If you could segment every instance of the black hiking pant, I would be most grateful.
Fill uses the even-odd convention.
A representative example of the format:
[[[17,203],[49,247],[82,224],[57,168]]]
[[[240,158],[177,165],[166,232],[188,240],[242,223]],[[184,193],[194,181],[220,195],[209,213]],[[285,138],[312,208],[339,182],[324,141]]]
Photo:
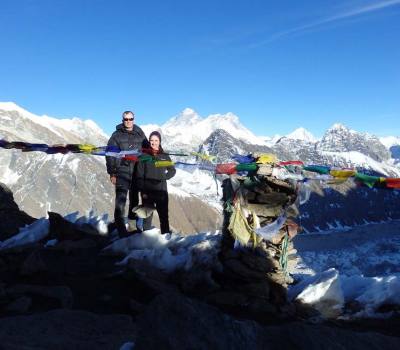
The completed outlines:
[[[137,220],[137,215],[131,211],[134,207],[138,206],[139,202],[139,196],[138,191],[136,187],[132,185],[128,188],[125,186],[119,186],[117,183],[116,188],[115,207],[114,216],[115,224],[119,234],[122,236],[127,235],[127,231],[125,225],[125,219],[124,221],[126,202],[127,198],[129,194],[128,219],[133,220]]]
[[[160,223],[160,229],[162,234],[170,232],[169,222],[168,207],[168,191],[147,191],[142,193],[146,195],[146,199],[142,197],[142,202],[144,206],[148,207],[152,207],[156,209],[159,217]],[[149,217],[144,219],[143,224],[143,230],[147,230],[151,228],[152,219],[153,215],[152,213]]]

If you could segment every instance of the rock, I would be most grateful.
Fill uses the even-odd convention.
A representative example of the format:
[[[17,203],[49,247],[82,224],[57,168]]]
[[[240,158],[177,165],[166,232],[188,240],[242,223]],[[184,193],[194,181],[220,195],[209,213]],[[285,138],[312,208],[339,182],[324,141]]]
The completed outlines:
[[[259,271],[264,273],[272,271],[277,268],[279,267],[279,262],[275,259],[273,259],[273,256],[268,256],[266,253],[265,256],[259,256],[253,253],[254,252],[250,252],[248,253],[242,253],[240,257],[240,260],[248,267],[253,270]]]
[[[96,229],[88,224],[82,225],[78,225],[70,222],[62,217],[59,213],[49,212],[48,215],[49,215],[50,227],[49,234],[51,238],[55,238],[59,241],[68,240],[79,240],[83,238],[87,238],[89,234],[93,238],[100,236]]]
[[[95,248],[97,247],[97,244],[93,239],[89,238],[82,238],[78,240],[64,240],[49,248],[48,249],[61,251],[67,254],[74,253],[78,254],[85,250]]]
[[[135,349],[235,349],[258,348],[256,336],[261,327],[254,322],[244,322],[238,321],[222,313],[213,307],[203,303],[190,299],[178,294],[173,294],[169,295],[161,295],[154,300],[148,307],[144,313],[138,317],[138,337]]]
[[[265,217],[265,218],[272,217],[277,217],[282,214],[282,206],[280,205],[275,205],[275,206],[267,204],[259,204],[249,203],[245,206],[253,212],[258,216]]]
[[[21,265],[20,272],[21,275],[31,275],[37,273],[44,272],[42,271],[47,271],[47,267],[41,255],[41,250],[37,249],[30,254]]]
[[[226,306],[233,307],[237,309],[247,307],[248,303],[248,297],[244,293],[240,293],[233,291],[220,291],[218,292],[212,293],[206,296],[205,299],[208,303],[218,306]]]
[[[281,180],[271,176],[267,176],[262,179],[275,191],[284,192],[290,195],[292,195],[296,193],[296,185],[294,182],[293,184],[288,182],[288,181]]]
[[[142,314],[138,318],[138,336],[135,346],[136,350],[172,349],[278,349],[320,350],[318,349],[337,350],[349,349],[353,350],[378,349],[398,349],[400,345],[400,339],[371,332],[358,332],[321,325],[317,325],[295,322],[272,326],[263,326],[253,321],[241,321],[225,314],[211,306],[178,294],[161,295],[154,299]]]
[[[182,291],[188,294],[195,295],[208,293],[216,290],[221,287],[216,283],[212,277],[212,271],[204,269],[200,267],[201,268],[193,268],[187,271],[183,271],[183,272],[179,274],[179,284]]]
[[[144,287],[149,289],[152,293],[156,295],[162,293],[168,293],[175,292],[178,290],[177,286],[169,283],[168,282],[169,275],[164,272],[151,265],[145,261],[130,259],[127,266],[128,270],[124,275],[126,279],[131,279],[143,285]]]
[[[285,237],[286,233],[286,229],[282,228],[273,238],[272,236],[271,242],[275,245],[279,245],[284,237]]]
[[[99,297],[100,302],[101,301],[104,302],[106,302],[106,303],[111,301],[112,299],[112,297],[110,296],[111,295],[105,294]]]
[[[259,164],[258,167],[257,174],[263,176],[271,176],[272,174],[273,167],[269,164]]]
[[[263,280],[265,281],[243,284],[242,283],[239,287],[239,291],[240,289],[244,294],[249,296],[267,300],[269,300],[270,288],[269,284],[267,280]]]
[[[24,296],[17,299],[9,304],[4,308],[6,312],[22,314],[27,312],[30,308],[32,304],[32,299],[29,297]]]
[[[67,310],[53,310],[48,312],[25,316],[4,317],[0,319],[0,330],[1,348],[13,350],[22,349],[55,349],[64,350],[75,349],[79,350],[90,349],[101,349],[112,350],[119,349],[125,343],[133,340],[136,336],[136,328],[132,321],[132,317],[125,315],[99,315],[85,311]]]
[[[266,317],[273,318],[282,318],[287,315],[281,314],[281,313],[277,306],[272,304],[261,298],[252,298],[254,299],[250,299],[250,301],[246,309],[252,315],[253,315],[258,318],[263,318],[265,319]]]
[[[30,216],[24,212],[19,210],[18,205],[14,202],[13,194],[9,188],[4,184],[0,182],[0,241],[3,241],[11,237],[19,232],[19,229],[34,222],[36,219]]]
[[[300,214],[300,212],[298,208],[294,203],[287,208],[286,214],[288,218],[292,217],[293,218],[298,217]]]
[[[0,271],[7,266],[7,265],[4,260],[0,257]]]
[[[256,200],[258,203],[271,205],[276,206],[281,206],[281,207],[288,203],[289,199],[289,197],[284,193],[277,192],[273,192],[271,193],[267,193],[259,194],[256,196]]]
[[[224,268],[229,269],[232,274],[237,276],[246,281],[250,281],[259,280],[265,279],[266,275],[265,273],[257,271],[255,271],[249,268],[244,264],[238,260],[236,259],[230,259],[223,261]]]
[[[8,287],[6,290],[7,294],[11,296],[16,296],[28,294],[31,295],[37,295],[58,300],[60,302],[60,306],[64,308],[71,308],[73,304],[73,296],[72,292],[70,288],[65,286],[51,286],[29,285],[17,285],[12,287]]]
[[[146,307],[144,304],[140,303],[137,301],[133,299],[130,299],[129,302],[129,306],[130,310],[134,312],[135,313],[140,313],[144,311]]]
[[[7,304],[9,302],[9,298],[7,297],[6,290],[3,284],[1,282],[0,284],[0,308],[3,305]]]
[[[249,191],[248,190],[246,197],[249,202],[254,201],[256,200],[256,196],[257,196],[255,192]]]

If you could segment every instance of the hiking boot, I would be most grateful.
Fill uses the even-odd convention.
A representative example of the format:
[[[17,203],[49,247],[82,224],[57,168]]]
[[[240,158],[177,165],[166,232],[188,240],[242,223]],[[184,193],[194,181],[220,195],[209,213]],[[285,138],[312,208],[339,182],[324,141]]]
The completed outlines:
[[[143,232],[143,219],[138,218],[137,220],[128,220],[128,226],[127,231],[132,233]]]
[[[130,219],[128,220],[128,224],[127,231],[129,232],[133,232],[137,230],[137,225],[136,220],[132,219]]]

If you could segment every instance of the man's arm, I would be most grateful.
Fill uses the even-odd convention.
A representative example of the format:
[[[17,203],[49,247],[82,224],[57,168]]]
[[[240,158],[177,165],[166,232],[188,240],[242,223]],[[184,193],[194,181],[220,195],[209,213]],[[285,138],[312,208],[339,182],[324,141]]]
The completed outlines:
[[[106,157],[106,162],[107,172],[110,176],[110,180],[113,185],[117,184],[116,183],[116,181],[117,167],[116,169],[117,164],[117,160],[115,157],[107,156]],[[114,134],[113,134],[109,140],[107,144],[107,146],[114,146],[119,147]]]

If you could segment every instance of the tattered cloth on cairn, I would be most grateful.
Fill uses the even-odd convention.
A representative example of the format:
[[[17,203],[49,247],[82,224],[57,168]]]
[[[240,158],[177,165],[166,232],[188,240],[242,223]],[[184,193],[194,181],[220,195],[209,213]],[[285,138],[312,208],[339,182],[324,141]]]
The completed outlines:
[[[223,182],[224,219],[223,238],[220,259],[224,267],[224,272],[237,282],[232,283],[231,287],[244,295],[252,297],[248,304],[250,308],[254,303],[259,306],[261,302],[267,305],[278,307],[286,302],[286,293],[287,285],[294,282],[287,271],[296,263],[296,252],[291,241],[298,231],[300,227],[291,219],[298,215],[297,202],[297,182],[290,180],[280,180],[272,176],[273,165],[263,164],[256,173],[251,173],[247,176],[232,175]],[[257,293],[254,292],[256,286]]]

